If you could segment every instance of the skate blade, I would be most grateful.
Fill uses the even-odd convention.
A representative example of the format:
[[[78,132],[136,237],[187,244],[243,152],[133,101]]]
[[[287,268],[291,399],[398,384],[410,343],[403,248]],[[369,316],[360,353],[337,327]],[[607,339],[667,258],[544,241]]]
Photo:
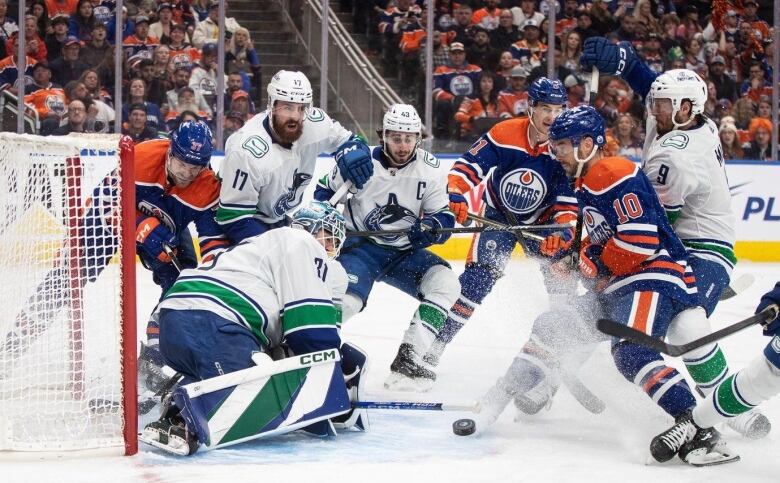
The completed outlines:
[[[740,461],[740,456],[735,454],[726,453],[722,453],[716,450],[706,452],[703,448],[700,450],[695,450],[688,454],[684,462],[692,466],[699,467],[720,465]]]
[[[411,378],[399,373],[391,373],[384,382],[384,387],[389,390],[403,392],[429,392],[433,386],[434,382],[428,379],[415,378]]]
[[[188,444],[180,438],[176,437],[171,437],[168,444],[164,444],[157,440],[158,432],[148,433],[144,430],[138,437],[139,441],[169,453],[181,456],[188,456],[190,453]]]

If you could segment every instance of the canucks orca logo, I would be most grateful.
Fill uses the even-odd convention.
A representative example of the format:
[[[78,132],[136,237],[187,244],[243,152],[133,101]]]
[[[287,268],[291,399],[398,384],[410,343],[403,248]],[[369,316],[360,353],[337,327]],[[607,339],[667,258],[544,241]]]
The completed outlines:
[[[547,193],[547,188],[545,180],[537,171],[526,168],[522,168],[510,172],[501,179],[499,192],[502,204],[512,212],[525,215],[535,212],[541,205]]]
[[[299,173],[297,169],[296,169],[293,175],[293,182],[287,193],[281,196],[274,205],[274,214],[277,216],[282,216],[301,203],[304,189],[309,183],[312,177],[311,174],[305,173]]]
[[[606,219],[599,211],[592,207],[585,207],[583,213],[583,223],[592,242],[598,244],[603,244],[614,234]]]
[[[388,197],[387,204],[383,206],[379,205],[368,213],[363,222],[367,230],[383,230],[407,228],[414,223],[418,218],[416,214],[407,208],[399,204],[396,194],[390,193]],[[404,235],[388,235],[380,238],[389,242],[397,240]]]

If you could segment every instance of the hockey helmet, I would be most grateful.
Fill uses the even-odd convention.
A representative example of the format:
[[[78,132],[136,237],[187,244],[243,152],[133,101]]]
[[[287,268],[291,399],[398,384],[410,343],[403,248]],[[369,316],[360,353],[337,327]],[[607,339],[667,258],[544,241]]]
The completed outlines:
[[[416,110],[413,106],[406,104],[392,104],[384,115],[381,136],[383,154],[398,164],[405,164],[413,159],[422,139],[422,122]],[[401,161],[395,160],[387,146],[387,135],[388,131],[398,132],[412,134],[416,135],[416,141],[414,146],[408,159]]]
[[[569,139],[574,147],[574,157],[578,164],[576,176],[580,175],[584,164],[594,157],[599,147],[606,145],[606,136],[604,122],[600,114],[592,106],[579,106],[563,112],[556,118],[549,130],[549,138],[551,143],[562,140]],[[593,140],[595,147],[585,159],[579,159],[577,147],[586,136]]]
[[[333,250],[328,252],[329,257],[333,259],[337,256],[343,244],[346,234],[346,221],[343,215],[330,204],[320,201],[313,200],[294,211],[291,217],[291,227],[305,230],[310,233],[316,238],[321,230],[325,231],[324,239],[317,238],[321,242],[327,240],[332,241]]]
[[[531,106],[535,106],[539,103],[544,103],[556,105],[565,105],[568,99],[568,95],[564,85],[560,80],[554,80],[544,77],[540,77],[531,84],[528,89],[528,95]]]
[[[268,109],[271,111],[276,101],[284,101],[305,104],[308,109],[312,104],[313,94],[311,85],[309,79],[301,72],[295,71],[279,70],[272,78],[267,87],[268,99]]]
[[[672,103],[672,121],[676,129],[693,121],[695,115],[703,113],[708,94],[707,85],[697,73],[688,69],[672,69],[658,76],[651,85],[648,97],[648,112],[651,116],[653,99],[669,99]],[[691,102],[691,118],[684,123],[677,123],[676,116],[685,98]]]
[[[212,133],[209,127],[203,121],[185,121],[173,132],[170,147],[171,154],[175,157],[190,164],[207,167],[211,158],[213,148],[212,139]]]

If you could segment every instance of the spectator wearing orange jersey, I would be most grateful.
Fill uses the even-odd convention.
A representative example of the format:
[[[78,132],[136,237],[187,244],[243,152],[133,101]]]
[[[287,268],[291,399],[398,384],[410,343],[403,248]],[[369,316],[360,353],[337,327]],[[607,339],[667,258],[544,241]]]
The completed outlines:
[[[743,11],[742,15],[743,21],[746,21],[750,23],[754,30],[760,34],[762,40],[768,40],[771,38],[770,33],[770,27],[765,21],[760,19],[757,15],[758,4],[756,0],[746,0],[743,4]]]
[[[125,53],[125,57],[128,59],[136,55],[143,50],[149,51],[149,58],[152,58],[154,50],[159,43],[159,39],[149,35],[149,29],[150,21],[148,17],[144,15],[138,15],[135,19],[135,28],[134,33],[124,38],[123,43],[123,49]]]
[[[479,81],[479,93],[476,98],[464,100],[454,117],[456,122],[460,124],[459,138],[470,142],[474,141],[501,119],[498,110],[497,94],[494,88],[494,75],[490,72],[483,71],[480,76]]]
[[[45,0],[47,11],[50,18],[52,18],[57,15],[61,14],[69,16],[75,13],[77,9],[78,0]]]
[[[48,117],[56,117],[58,121],[65,111],[65,94],[61,86],[51,82],[51,71],[48,65],[43,62],[39,62],[33,68],[33,83],[25,86],[25,103],[33,105],[38,114],[40,119],[44,119]]]
[[[555,32],[557,37],[561,37],[566,33],[574,29],[577,25],[578,4],[578,0],[565,0],[562,16],[556,19]]]
[[[501,8],[499,8],[500,0],[487,0],[485,6],[473,12],[471,19],[471,24],[475,26],[479,26],[488,31],[494,30],[498,27],[500,18]]]
[[[527,66],[517,65],[512,70],[509,85],[506,89],[500,92],[498,96],[498,110],[499,116],[506,119],[520,116],[527,114],[528,103],[527,84],[526,80],[529,73]]]
[[[540,33],[539,24],[534,20],[526,20],[522,27],[523,39],[513,44],[510,50],[517,61],[524,64],[529,64],[533,67],[539,66],[542,62],[542,58],[545,54],[547,50],[547,46],[540,41]]]
[[[18,35],[14,33],[13,38],[12,54],[0,60],[0,91],[7,90],[15,95],[18,93],[18,69],[17,64],[18,58],[17,54],[18,50]],[[32,82],[32,70],[37,61],[31,57],[26,56],[25,79],[24,86]]]

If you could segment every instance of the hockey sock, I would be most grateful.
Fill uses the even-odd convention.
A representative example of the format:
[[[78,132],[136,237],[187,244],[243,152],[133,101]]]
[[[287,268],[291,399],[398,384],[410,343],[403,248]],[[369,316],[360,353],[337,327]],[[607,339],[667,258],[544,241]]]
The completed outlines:
[[[729,371],[724,354],[716,343],[707,347],[703,355],[698,357],[689,355],[683,359],[683,360],[690,375],[705,395],[710,394],[715,388],[719,384],[728,376]]]
[[[417,354],[422,355],[427,348],[430,347],[440,330],[443,328],[446,319],[447,310],[428,300],[423,299],[414,315],[409,328],[405,333],[403,340],[405,342],[411,344]]]
[[[730,376],[717,386],[707,399],[701,402],[693,411],[694,422],[701,427],[709,427],[721,422],[726,418],[733,417],[750,410],[760,403],[780,393],[780,368],[770,363],[763,355],[752,360],[745,368]]]
[[[437,337],[437,340],[445,345],[450,343],[458,332],[460,331],[473,314],[476,304],[462,295],[454,304],[450,310],[444,326]]]
[[[677,370],[665,364],[660,354],[640,345],[625,341],[621,341],[612,348],[612,354],[617,368],[627,379],[642,388],[654,402],[670,415],[676,417],[696,405],[696,400],[684,378]]]

